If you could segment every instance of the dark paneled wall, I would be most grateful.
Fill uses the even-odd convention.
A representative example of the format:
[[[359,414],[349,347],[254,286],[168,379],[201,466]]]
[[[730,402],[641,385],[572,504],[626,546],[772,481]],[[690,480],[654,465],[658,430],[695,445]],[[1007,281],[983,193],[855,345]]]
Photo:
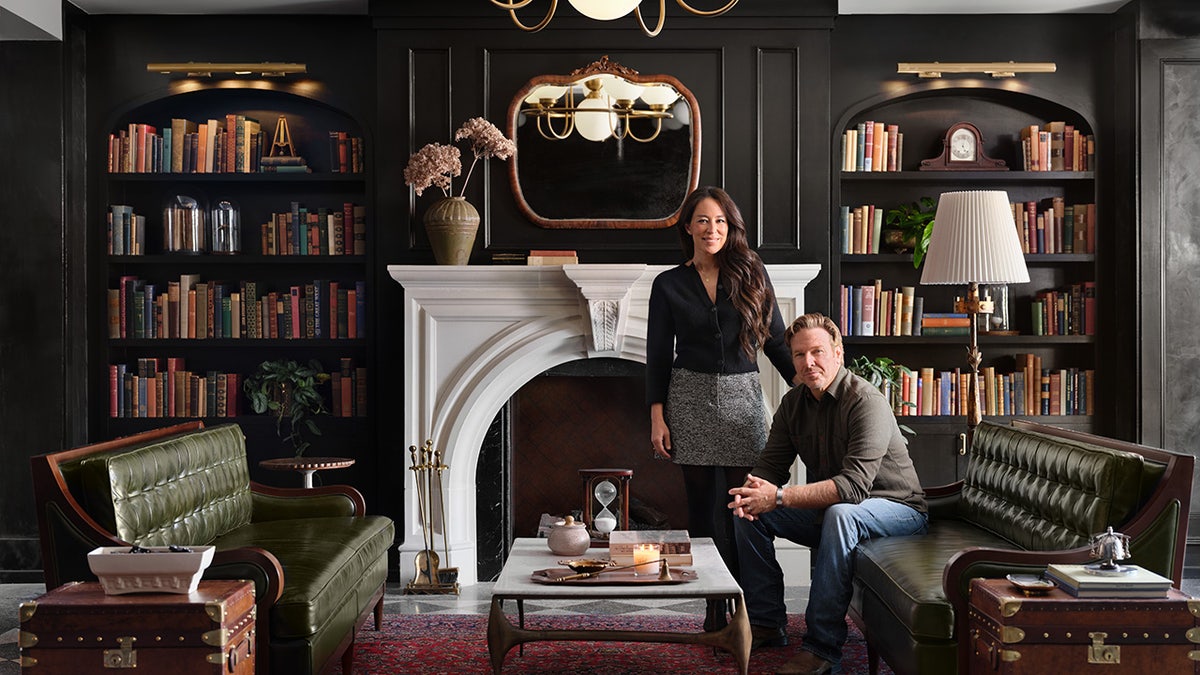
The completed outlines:
[[[81,17],[72,11],[65,43],[0,43],[0,79],[12,112],[0,125],[9,157],[0,186],[7,205],[20,204],[22,226],[4,228],[0,323],[0,462],[10,469],[0,481],[0,576],[34,568],[36,526],[28,483],[27,456],[84,441],[88,415],[103,414],[104,404],[88,400],[86,323],[82,315],[89,278],[84,249],[97,244],[84,212],[97,213],[95,144],[117,113],[164,94],[170,80],[144,70],[147,61],[228,60],[291,60],[307,62],[320,98],[358,118],[372,134],[378,382],[397,381],[401,373],[401,288],[386,275],[386,264],[433,262],[419,219],[434,197],[412,198],[401,176],[408,154],[428,142],[448,142],[455,128],[469,117],[484,116],[501,126],[512,94],[535,74],[570,72],[605,55],[639,72],[673,74],[695,93],[703,115],[701,182],[723,185],[736,197],[745,214],[752,242],[768,262],[829,264],[834,124],[851,110],[914,85],[915,78],[894,74],[897,60],[1052,60],[1059,64],[1055,76],[1021,76],[1018,85],[1094,119],[1104,150],[1100,180],[1101,209],[1112,216],[1099,272],[1116,299],[1103,322],[1113,387],[1142,394],[1153,419],[1191,420],[1182,410],[1158,410],[1164,404],[1196,407],[1185,380],[1158,382],[1164,345],[1200,322],[1185,311],[1165,327],[1149,316],[1152,338],[1137,369],[1139,337],[1139,288],[1192,297],[1196,261],[1177,256],[1153,263],[1140,253],[1137,237],[1190,242],[1194,233],[1185,191],[1161,203],[1172,206],[1172,229],[1154,220],[1137,229],[1136,199],[1136,64],[1139,36],[1150,36],[1155,14],[994,16],[836,16],[835,1],[754,0],[715,20],[685,16],[673,5],[660,37],[643,37],[631,18],[605,23],[580,19],[565,2],[551,27],[537,35],[522,32],[489,3],[420,3],[373,0],[370,17]],[[466,193],[484,217],[472,262],[487,263],[492,252],[548,248],[576,248],[584,262],[676,263],[681,256],[672,230],[544,230],[524,220],[512,198],[504,163],[493,160],[477,171]],[[377,477],[359,476],[370,503],[397,517],[403,500],[389,477],[404,473],[403,447],[418,440],[389,437],[386,412],[404,405],[397,388],[378,387]],[[1194,447],[1196,428],[1151,426],[1143,440]],[[1136,439],[1141,430],[1138,405],[1116,410],[1113,435]],[[829,277],[823,272],[808,293],[808,307],[828,311]],[[1178,18],[1178,3],[1159,2],[1159,13]],[[1191,351],[1170,363],[1192,373]],[[1156,143],[1160,129],[1147,125],[1141,138]]]
[[[68,437],[67,393],[68,347],[68,277],[75,271],[67,267],[69,260],[65,237],[64,172],[67,148],[64,139],[64,61],[70,57],[61,42],[0,42],[0,85],[9,111],[0,118],[0,147],[4,147],[6,160],[0,164],[0,203],[5,204],[6,222],[0,230],[0,466],[4,467],[0,497],[0,581],[34,581],[40,578],[38,548],[36,515],[33,502],[28,459],[32,454],[62,448]]]

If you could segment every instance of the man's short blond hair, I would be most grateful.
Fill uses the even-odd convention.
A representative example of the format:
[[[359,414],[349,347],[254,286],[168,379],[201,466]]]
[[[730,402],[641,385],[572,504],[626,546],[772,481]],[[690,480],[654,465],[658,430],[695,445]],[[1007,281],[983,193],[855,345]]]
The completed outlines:
[[[835,322],[823,314],[814,312],[802,315],[795,319],[785,332],[785,340],[789,345],[793,336],[802,330],[811,329],[820,329],[825,331],[830,335],[832,346],[836,349],[842,348],[842,336]]]

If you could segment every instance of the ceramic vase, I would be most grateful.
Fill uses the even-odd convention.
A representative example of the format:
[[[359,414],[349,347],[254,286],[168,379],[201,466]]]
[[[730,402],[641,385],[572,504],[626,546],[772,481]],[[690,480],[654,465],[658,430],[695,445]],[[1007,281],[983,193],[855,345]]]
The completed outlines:
[[[467,265],[469,260],[480,221],[479,212],[464,197],[456,196],[443,199],[434,204],[426,211],[423,219],[426,231],[432,246],[436,262],[445,265]]]

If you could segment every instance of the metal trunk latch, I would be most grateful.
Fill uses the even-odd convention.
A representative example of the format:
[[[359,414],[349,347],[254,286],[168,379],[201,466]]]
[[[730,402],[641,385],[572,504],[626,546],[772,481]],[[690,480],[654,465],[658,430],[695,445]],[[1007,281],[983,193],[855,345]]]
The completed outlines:
[[[1092,632],[1087,635],[1091,638],[1092,643],[1088,648],[1088,658],[1087,662],[1090,664],[1120,664],[1120,645],[1105,645],[1104,641],[1108,634],[1104,632]]]
[[[116,639],[121,649],[114,649],[104,650],[103,655],[103,666],[106,668],[137,668],[137,652],[133,648],[133,643],[136,642],[136,637],[130,636],[121,636]]]

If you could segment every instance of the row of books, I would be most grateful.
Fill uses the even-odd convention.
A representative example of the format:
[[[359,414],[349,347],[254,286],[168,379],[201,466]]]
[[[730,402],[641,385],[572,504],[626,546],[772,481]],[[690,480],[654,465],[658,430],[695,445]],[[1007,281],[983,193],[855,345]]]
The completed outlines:
[[[1095,253],[1096,233],[1096,211],[1094,203],[1066,205],[1062,197],[1051,197],[1039,203],[1034,201],[1010,203],[1023,252],[1036,254],[1077,253]]]
[[[970,316],[960,313],[928,313],[924,311],[924,299],[916,294],[913,285],[884,290],[881,280],[877,279],[870,285],[841,285],[840,292],[839,328],[844,336],[909,336],[968,335],[970,326]],[[1096,282],[1088,281],[1071,284],[1063,288],[1039,290],[1030,301],[1032,333],[1039,336],[1066,335],[1096,335]]]
[[[1022,148],[1022,168],[1026,171],[1092,171],[1095,165],[1095,136],[1077,131],[1074,126],[1060,121],[1051,121],[1042,126],[1030,125],[1020,129]],[[888,171],[901,171],[903,164],[903,133],[899,131],[898,125],[872,121],[867,121],[844,131],[841,140],[842,172]]]
[[[1075,129],[1074,126],[1061,121],[1050,121],[1043,126],[1035,125],[1024,126],[1020,131],[1023,169],[1027,171],[1091,171],[1095,169],[1095,139],[1093,135],[1085,134]]]
[[[330,172],[335,173],[362,173],[364,169],[364,147],[363,138],[359,136],[353,136],[345,131],[331,131],[328,133],[330,156]]]
[[[234,417],[242,408],[243,394],[241,388],[243,375],[212,370],[200,372],[187,370],[181,357],[139,358],[133,370],[125,364],[109,364],[109,416],[116,418],[204,417]]]
[[[892,289],[883,289],[881,279],[870,285],[842,285],[840,291],[839,329],[844,336],[899,336],[920,335],[924,310],[924,299],[916,295],[914,286],[904,286]]]
[[[339,360],[339,368],[330,372],[330,384],[331,388],[330,403],[330,412],[333,417],[365,417],[367,413],[367,387],[368,379],[367,368],[360,366],[355,366],[352,358],[342,356]]]
[[[1088,281],[1069,285],[1065,288],[1039,291],[1031,303],[1031,318],[1034,335],[1096,335],[1096,293],[1095,282]]]
[[[847,172],[898,171],[902,168],[903,136],[896,124],[872,121],[866,121],[857,125],[852,129],[847,129],[842,136],[842,170]]]
[[[1023,252],[1029,254],[1080,253],[1094,253],[1096,237],[1096,212],[1094,203],[1066,205],[1064,198],[1055,196],[1041,201],[1010,202],[1016,228]],[[882,229],[885,222],[886,209],[878,205],[868,204],[855,206],[841,205],[840,210],[841,254],[880,254]]]
[[[138,358],[133,369],[126,364],[110,364],[109,369],[109,416],[116,418],[211,417],[234,417],[247,411],[242,390],[245,375],[213,370],[200,372],[187,370],[183,357],[152,358]],[[367,368],[355,366],[352,358],[341,357],[337,368],[330,372],[329,410],[334,417],[359,417],[367,415]]]
[[[109,173],[249,173],[258,171],[264,140],[259,121],[242,115],[230,114],[221,119],[211,118],[201,123],[181,118],[173,118],[169,126],[164,126],[160,131],[156,126],[144,123],[129,123],[125,129],[121,129],[109,135],[107,152]]]
[[[285,290],[267,290],[256,281],[201,281],[200,274],[181,274],[179,281],[169,281],[165,285],[150,283],[135,276],[121,276],[117,288],[107,289],[108,336],[113,339],[222,338],[272,339],[354,339],[366,335],[365,281],[345,282],[319,280],[290,286]]]
[[[1011,415],[1056,416],[1094,414],[1094,371],[1090,369],[1048,369],[1040,367],[1040,357],[1030,354],[1016,354],[1018,367],[1009,372],[999,372],[995,366],[980,367],[979,397],[981,413],[987,415]],[[930,367],[903,370],[898,393],[885,388],[897,416],[915,416],[966,415],[970,374],[958,369],[940,370]]]
[[[267,139],[258,120],[231,112],[222,118],[210,118],[200,123],[183,118],[173,118],[168,126],[159,127],[145,123],[129,123],[126,127],[109,134],[107,145],[107,168],[110,173],[211,173],[312,172],[303,158],[297,156],[273,157],[263,153]],[[364,146],[362,138],[345,131],[329,130],[330,172],[335,173],[362,173],[364,164]]]
[[[107,215],[107,252],[111,255],[144,255],[146,251],[146,216],[133,212],[133,207],[128,205],[112,204]]]
[[[366,251],[366,206],[345,201],[341,209],[324,207],[310,208],[294,200],[289,211],[272,213],[269,221],[261,225],[260,236],[260,250],[265,255],[364,255]]]
[[[885,219],[885,209],[875,205],[863,205],[852,207],[843,204],[840,209],[840,226],[842,246],[841,254],[875,254],[880,253],[882,227]]]

